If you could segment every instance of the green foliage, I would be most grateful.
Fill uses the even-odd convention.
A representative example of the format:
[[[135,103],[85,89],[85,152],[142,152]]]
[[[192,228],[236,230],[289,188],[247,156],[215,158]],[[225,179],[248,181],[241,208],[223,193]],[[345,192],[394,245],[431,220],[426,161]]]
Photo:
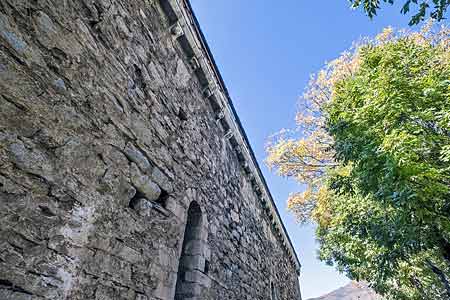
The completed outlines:
[[[406,0],[402,7],[401,12],[402,14],[406,14],[410,12],[412,6],[416,6],[418,10],[412,17],[408,25],[414,25],[418,24],[426,18],[431,5],[432,6],[430,14],[429,13],[430,17],[438,21],[444,20],[444,15],[447,9],[450,5],[450,0],[434,0],[430,1],[426,0]],[[349,0],[351,4],[352,8],[357,8],[362,7],[369,17],[372,18],[377,14],[377,12],[380,8],[380,0]],[[384,3],[394,4],[394,0],[383,0]]]
[[[365,40],[351,51],[344,52],[340,57],[330,62],[310,80],[296,117],[297,128],[286,136],[286,130],[268,149],[268,165],[278,170],[279,174],[293,178],[307,187],[304,192],[291,194],[287,205],[300,222],[314,221],[317,225],[317,238],[319,242],[319,257],[356,280],[364,280],[387,299],[422,299],[427,300],[450,299],[450,29],[443,27],[433,33],[433,24],[429,23],[419,32],[395,32],[389,27],[372,40]]]
[[[352,279],[367,280],[378,291],[390,299],[439,299],[450,298],[450,119],[450,67],[448,37],[446,42],[427,41],[411,35],[380,43],[369,43],[359,48],[356,52],[360,62],[357,72],[334,84],[332,98],[324,107],[327,131],[334,140],[333,150],[339,167],[328,172],[326,185],[332,192],[327,201],[327,223],[319,225],[317,233],[320,244],[320,258],[335,265]],[[339,168],[351,169],[347,177],[340,175]]]
[[[331,209],[335,212],[329,227],[319,227],[317,232],[320,245],[320,258],[331,264],[336,264],[339,270],[347,274],[351,279],[368,281],[377,292],[384,295],[386,299],[424,299],[431,300],[446,299],[445,287],[427,265],[427,260],[438,267],[448,275],[450,270],[434,250],[409,251],[415,247],[415,236],[420,235],[421,231],[419,226],[412,226],[408,221],[408,214],[393,206],[387,207],[374,199],[357,195],[351,197],[347,195],[334,197],[331,203]]]

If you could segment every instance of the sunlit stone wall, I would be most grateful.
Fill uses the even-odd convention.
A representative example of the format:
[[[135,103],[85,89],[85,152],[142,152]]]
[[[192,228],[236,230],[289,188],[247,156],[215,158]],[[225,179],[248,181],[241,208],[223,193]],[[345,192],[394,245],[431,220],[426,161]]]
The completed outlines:
[[[277,216],[260,201],[260,194],[255,187],[255,175],[242,160],[236,149],[240,142],[233,138],[211,99],[213,92],[204,91],[209,79],[201,71],[201,63],[186,54],[186,40],[182,40],[183,30],[173,26],[174,13],[165,2],[137,0],[1,0],[0,5],[0,299],[162,299],[166,300],[181,299],[300,299],[298,280],[298,263],[286,241],[285,232],[276,225]]]

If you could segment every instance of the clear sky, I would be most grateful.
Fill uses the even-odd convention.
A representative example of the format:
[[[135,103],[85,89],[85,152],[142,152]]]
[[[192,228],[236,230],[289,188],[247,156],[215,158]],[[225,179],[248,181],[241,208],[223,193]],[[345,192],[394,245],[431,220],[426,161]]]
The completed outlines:
[[[191,3],[232,98],[237,111],[275,200],[286,227],[302,263],[302,271],[300,282],[303,299],[320,296],[347,283],[348,279],[316,259],[316,246],[313,226],[302,227],[295,223],[293,216],[286,209],[286,200],[289,193],[298,190],[299,186],[291,180],[278,177],[269,171],[264,164],[265,153],[264,146],[269,136],[283,128],[293,127],[297,101],[307,83],[310,74],[320,69],[325,61],[329,61],[351,46],[352,42],[363,36],[373,36],[389,24],[396,28],[407,27],[408,18],[399,13],[400,7],[387,5],[374,20],[370,20],[360,11],[349,10],[348,0],[286,0],[280,1],[258,0],[191,0]]]

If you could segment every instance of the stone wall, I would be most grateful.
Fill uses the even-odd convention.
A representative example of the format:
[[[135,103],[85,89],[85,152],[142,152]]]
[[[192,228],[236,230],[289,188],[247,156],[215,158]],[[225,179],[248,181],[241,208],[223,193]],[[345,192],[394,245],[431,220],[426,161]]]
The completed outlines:
[[[268,212],[254,187],[254,178],[244,166],[228,134],[227,126],[217,118],[217,111],[205,89],[208,78],[197,71],[186,51],[185,41],[178,38],[183,33],[173,27],[174,11],[164,2],[144,0],[1,0],[0,5],[0,299],[168,299],[210,299],[300,299],[298,280],[298,264],[283,230],[275,226],[278,216]]]

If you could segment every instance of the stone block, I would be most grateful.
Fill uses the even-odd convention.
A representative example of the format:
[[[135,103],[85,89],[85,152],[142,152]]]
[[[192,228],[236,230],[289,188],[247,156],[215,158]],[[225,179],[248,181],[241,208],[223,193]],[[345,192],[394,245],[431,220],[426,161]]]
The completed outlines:
[[[165,285],[168,284],[163,282],[163,281],[160,281],[153,295],[158,298],[160,299],[169,300],[174,299],[175,289],[173,289],[171,285]]]
[[[205,287],[209,287],[211,284],[211,280],[208,276],[201,272],[197,270],[192,270],[194,271],[187,271],[185,274],[185,278],[184,278],[186,282],[195,283]]]
[[[180,294],[187,296],[197,296],[201,294],[202,290],[202,286],[196,283],[186,282],[182,282],[181,287]]]
[[[235,222],[239,222],[240,220],[239,214],[233,210],[231,212],[231,219]]]
[[[181,224],[183,224],[185,222],[186,216],[186,209],[180,204],[176,198],[172,197],[168,197],[166,201],[166,209],[174,214],[177,218],[180,223]]]
[[[150,179],[150,177],[141,173],[136,164],[132,163],[131,170],[131,179],[132,183],[138,191],[142,193],[148,200],[157,200],[161,194],[161,190],[159,186],[154,182]]]
[[[152,202],[149,201],[145,198],[138,198],[140,199],[133,200],[132,207],[139,215],[143,216],[147,216],[147,217],[151,215],[151,212],[154,206]]]
[[[185,255],[180,263],[182,264],[184,268],[191,270],[198,270],[203,271],[205,268],[205,262],[206,260],[203,256],[199,255]]]
[[[173,187],[169,179],[159,168],[155,167],[152,170],[151,174],[151,178],[163,189],[168,193],[172,193],[173,191]]]
[[[204,250],[207,246],[204,241],[198,240],[191,240],[186,244],[184,253],[188,255],[202,255],[204,254]]]
[[[141,151],[136,148],[132,143],[128,143],[125,148],[124,151],[125,156],[131,161],[137,164],[138,167],[144,172],[149,172],[151,167],[151,166],[148,160]]]

